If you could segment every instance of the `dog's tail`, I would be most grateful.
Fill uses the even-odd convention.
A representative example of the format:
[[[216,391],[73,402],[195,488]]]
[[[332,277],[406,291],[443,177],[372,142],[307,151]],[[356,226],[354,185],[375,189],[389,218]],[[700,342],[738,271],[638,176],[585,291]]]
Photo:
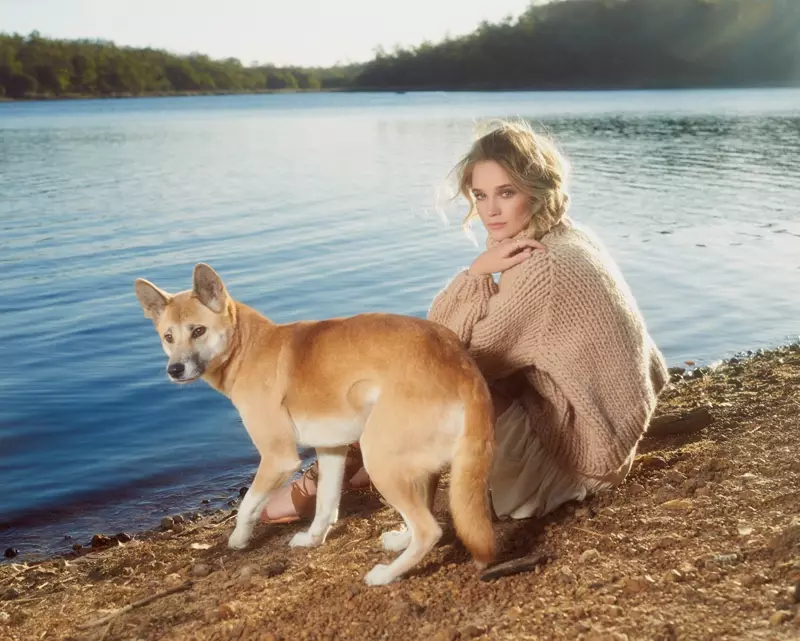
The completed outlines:
[[[478,565],[484,567],[495,558],[495,537],[492,524],[488,493],[488,486],[494,450],[494,412],[491,397],[485,381],[475,368],[461,385],[460,396],[465,408],[465,421],[463,431],[457,443],[452,463],[449,495],[451,512],[457,534],[471,554]]]

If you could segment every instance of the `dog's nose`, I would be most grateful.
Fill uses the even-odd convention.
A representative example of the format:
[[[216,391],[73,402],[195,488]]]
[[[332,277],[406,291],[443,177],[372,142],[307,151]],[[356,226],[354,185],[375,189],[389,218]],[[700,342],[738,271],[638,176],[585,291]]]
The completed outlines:
[[[182,363],[173,363],[168,365],[167,371],[170,377],[177,378],[181,377],[184,373],[185,369],[185,365]]]

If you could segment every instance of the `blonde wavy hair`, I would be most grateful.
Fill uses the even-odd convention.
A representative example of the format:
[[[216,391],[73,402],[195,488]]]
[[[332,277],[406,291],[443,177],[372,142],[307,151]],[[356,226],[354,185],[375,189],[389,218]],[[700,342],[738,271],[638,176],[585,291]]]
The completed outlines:
[[[515,187],[530,198],[531,206],[531,219],[525,232],[528,237],[539,238],[561,222],[568,220],[567,213],[570,199],[566,189],[570,165],[553,140],[543,135],[535,133],[525,120],[493,120],[480,128],[477,138],[468,152],[455,167],[458,191],[470,204],[470,208],[462,224],[465,229],[478,214],[475,200],[471,191],[472,173],[475,164],[486,161],[495,161],[506,171]]]

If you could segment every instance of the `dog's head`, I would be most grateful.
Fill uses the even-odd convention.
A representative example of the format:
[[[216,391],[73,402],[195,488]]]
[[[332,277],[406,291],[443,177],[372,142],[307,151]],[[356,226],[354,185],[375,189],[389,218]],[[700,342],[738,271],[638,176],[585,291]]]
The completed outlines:
[[[235,307],[221,279],[210,266],[199,262],[194,268],[192,289],[172,295],[144,279],[135,280],[135,292],[146,316],[152,320],[161,340],[163,349],[169,357],[167,371],[170,380],[180,383],[190,382],[200,377],[228,351],[235,324]]]

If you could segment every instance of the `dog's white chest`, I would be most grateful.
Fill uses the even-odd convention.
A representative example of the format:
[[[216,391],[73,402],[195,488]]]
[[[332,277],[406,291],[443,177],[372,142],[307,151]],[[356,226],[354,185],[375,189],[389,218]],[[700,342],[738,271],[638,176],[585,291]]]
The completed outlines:
[[[338,417],[304,417],[291,415],[298,445],[309,447],[336,447],[350,444],[359,440],[364,428],[364,420],[357,417],[348,418]]]

